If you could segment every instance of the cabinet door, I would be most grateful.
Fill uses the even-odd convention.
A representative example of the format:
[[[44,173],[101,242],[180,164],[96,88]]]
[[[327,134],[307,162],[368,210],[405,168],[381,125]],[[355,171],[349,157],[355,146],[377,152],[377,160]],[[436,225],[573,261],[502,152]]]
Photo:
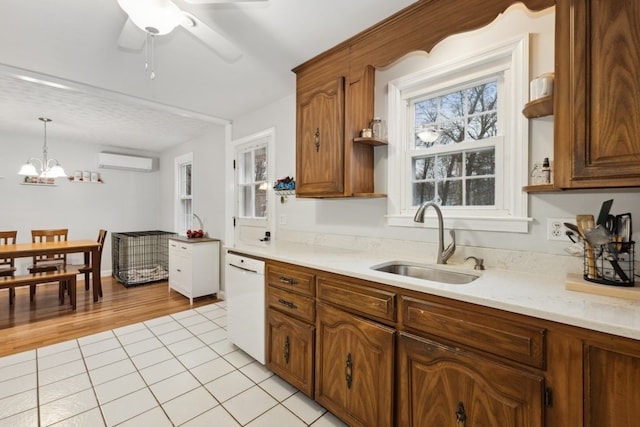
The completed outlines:
[[[169,286],[174,289],[182,291],[184,284],[184,276],[183,272],[184,268],[184,262],[183,257],[179,249],[178,243],[170,240],[169,253]]]
[[[291,318],[273,309],[267,309],[267,354],[266,367],[300,390],[313,399],[314,385],[313,379],[314,345],[315,328],[313,326]]]
[[[640,2],[625,0],[558,0],[556,8],[557,19],[556,44],[556,80],[554,114],[555,138],[555,180],[560,188],[587,188],[627,186],[640,186],[640,77]]]
[[[544,382],[543,378],[489,361],[478,356],[425,339],[402,333],[399,340],[398,425],[405,426],[466,426],[537,427],[543,426],[543,416],[542,399]]]
[[[613,349],[595,345],[585,344],[584,390],[585,394],[584,425],[589,427],[604,426],[631,426],[637,424],[638,416],[637,411],[640,405],[640,396],[637,389],[640,382],[640,356],[635,348],[635,353],[625,351],[623,347]]]
[[[316,401],[324,406],[351,426],[391,426],[393,422],[393,404],[394,344],[395,330],[385,326],[319,303],[317,309],[316,378]]]
[[[297,106],[296,175],[296,193],[301,196],[319,197],[328,196],[341,196],[344,192],[344,78],[342,77],[307,93],[298,93]]]

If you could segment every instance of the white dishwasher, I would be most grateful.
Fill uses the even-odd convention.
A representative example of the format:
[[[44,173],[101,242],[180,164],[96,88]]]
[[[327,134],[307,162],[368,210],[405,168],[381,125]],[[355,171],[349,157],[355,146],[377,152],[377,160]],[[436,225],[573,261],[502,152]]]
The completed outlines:
[[[260,363],[265,365],[265,294],[264,271],[264,261],[233,253],[227,253],[225,265],[225,291],[227,302],[227,323],[228,339]]]

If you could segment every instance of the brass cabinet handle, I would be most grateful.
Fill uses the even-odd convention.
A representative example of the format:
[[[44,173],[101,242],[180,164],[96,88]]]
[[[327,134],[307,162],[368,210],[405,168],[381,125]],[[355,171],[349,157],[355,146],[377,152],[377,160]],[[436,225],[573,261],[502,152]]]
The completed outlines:
[[[283,352],[284,359],[286,364],[290,363],[289,362],[289,357],[290,339],[288,335],[285,340],[285,342]]]
[[[345,372],[345,379],[347,383],[347,386],[350,390],[351,386],[353,377],[352,376],[352,365],[353,365],[351,353],[348,353],[346,361]]]
[[[278,302],[283,305],[289,307],[287,308],[296,309],[297,307],[295,304],[295,303],[282,299],[279,299]]]
[[[466,415],[464,407],[462,402],[459,402],[458,405],[457,411],[455,412],[456,420],[456,427],[465,427],[466,421]]]
[[[284,276],[280,276],[279,278],[280,282],[285,283],[290,285],[294,285],[298,283],[297,282],[295,279],[286,277]]]
[[[319,152],[320,144],[320,132],[318,127],[314,135],[315,137],[315,147],[317,152]]]

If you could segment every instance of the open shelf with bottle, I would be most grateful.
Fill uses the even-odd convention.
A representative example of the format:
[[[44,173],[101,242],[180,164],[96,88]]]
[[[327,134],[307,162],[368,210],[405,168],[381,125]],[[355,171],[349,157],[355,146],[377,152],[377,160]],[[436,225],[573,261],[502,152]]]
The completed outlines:
[[[546,96],[529,102],[526,104],[522,112],[525,117],[529,119],[535,118],[539,118],[553,115],[553,96]]]
[[[384,146],[388,145],[388,141],[385,139],[374,137],[356,137],[353,139],[354,143],[359,143],[374,146]]]

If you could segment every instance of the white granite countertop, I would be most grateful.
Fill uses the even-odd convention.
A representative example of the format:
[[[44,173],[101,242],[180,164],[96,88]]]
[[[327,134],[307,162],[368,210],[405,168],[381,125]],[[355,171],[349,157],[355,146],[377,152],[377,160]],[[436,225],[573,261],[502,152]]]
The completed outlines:
[[[410,261],[432,264],[426,259],[380,255],[374,251],[327,247],[287,242],[272,242],[267,244],[230,247],[225,249],[259,257],[280,261],[409,289],[557,322],[640,340],[640,301],[565,290],[565,275],[553,276],[488,268],[483,271],[473,270],[473,264],[436,266],[438,268],[478,275],[480,277],[469,284],[446,284],[371,270],[371,266],[394,260]]]

